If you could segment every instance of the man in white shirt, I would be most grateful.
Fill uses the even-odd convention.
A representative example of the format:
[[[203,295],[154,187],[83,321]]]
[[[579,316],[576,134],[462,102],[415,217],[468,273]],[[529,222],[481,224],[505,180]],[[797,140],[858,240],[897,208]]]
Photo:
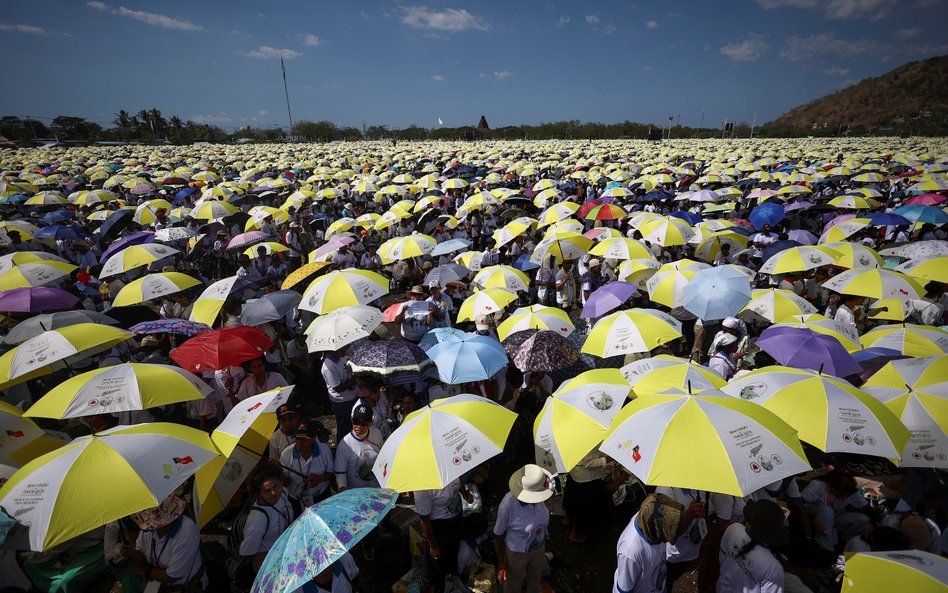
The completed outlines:
[[[617,565],[612,589],[612,593],[662,593],[666,590],[667,570],[665,559],[665,549],[667,544],[676,538],[681,521],[683,508],[681,503],[663,494],[650,494],[643,502],[639,510],[622,533],[617,544]]]
[[[326,384],[331,406],[335,415],[336,433],[336,443],[340,442],[343,437],[351,431],[351,408],[356,396],[355,391],[355,381],[347,365],[347,360],[344,351],[336,351],[325,354],[321,370],[321,374]]]
[[[328,446],[317,440],[315,426],[307,422],[302,422],[295,432],[295,443],[283,450],[280,456],[280,464],[284,469],[287,480],[287,490],[289,495],[299,500],[303,508],[310,507],[329,495],[329,482],[334,478],[334,462],[332,453]]]

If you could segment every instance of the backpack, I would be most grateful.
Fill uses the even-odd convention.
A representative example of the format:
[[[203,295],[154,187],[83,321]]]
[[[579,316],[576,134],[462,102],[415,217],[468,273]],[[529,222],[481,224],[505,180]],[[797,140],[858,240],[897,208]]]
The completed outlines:
[[[240,549],[244,535],[244,528],[251,513],[255,511],[262,513],[265,519],[264,533],[269,532],[270,522],[269,514],[254,502],[246,510],[241,512],[233,523],[227,541],[228,560],[226,562],[228,576],[232,593],[245,593],[251,590],[256,574],[251,563],[246,559],[240,556]],[[299,502],[293,498],[288,498],[293,514],[293,520],[301,514],[302,508]]]

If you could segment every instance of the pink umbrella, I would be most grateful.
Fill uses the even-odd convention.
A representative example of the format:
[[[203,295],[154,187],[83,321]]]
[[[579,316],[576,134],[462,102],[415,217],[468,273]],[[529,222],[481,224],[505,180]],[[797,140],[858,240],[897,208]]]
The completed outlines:
[[[824,233],[836,225],[847,220],[853,219],[857,215],[850,213],[837,216],[831,220],[824,226],[823,231]]]
[[[319,247],[315,252],[313,261],[319,260],[320,258],[336,251],[341,247],[351,244],[355,240],[349,236],[337,236],[332,238],[325,244]]]
[[[934,193],[928,193],[917,196],[911,198],[906,201],[906,204],[927,205],[936,206],[948,201],[948,196]]]
[[[241,250],[258,243],[264,242],[269,238],[269,234],[261,231],[250,231],[234,236],[227,244],[226,250],[230,251]]]

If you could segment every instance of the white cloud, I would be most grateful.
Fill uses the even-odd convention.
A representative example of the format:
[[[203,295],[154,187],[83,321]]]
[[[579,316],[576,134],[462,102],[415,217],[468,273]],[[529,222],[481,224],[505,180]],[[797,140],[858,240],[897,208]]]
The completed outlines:
[[[899,39],[908,39],[913,38],[917,36],[921,33],[921,29],[918,27],[914,27],[910,28],[900,29],[895,32],[895,36]]]
[[[450,8],[440,9],[432,9],[425,5],[406,7],[401,22],[414,28],[451,32],[458,32],[468,30],[476,30],[485,31],[489,28],[482,18],[478,17],[463,9]]]
[[[189,119],[194,122],[200,124],[206,124],[217,125],[230,123],[234,120],[227,116],[225,112],[221,112],[216,114],[192,115]]]
[[[481,78],[487,78],[491,77],[497,80],[504,80],[514,76],[513,72],[506,70],[501,71],[495,71],[491,73],[482,73],[478,76]]]
[[[114,7],[96,0],[90,0],[86,4],[93,9],[106,12],[140,21],[150,25],[156,26],[169,29],[189,31],[196,31],[203,30],[203,28],[186,20],[150,12],[129,9],[123,6]]]
[[[592,25],[596,25],[600,22],[600,18],[598,15],[592,14],[594,15],[588,15],[585,17],[586,23]]]
[[[446,79],[440,74],[436,74],[431,77],[431,79],[434,81],[443,81]]]
[[[248,52],[243,52],[240,54],[247,57],[264,59],[275,58],[293,59],[302,55],[302,53],[286,48],[275,48],[268,46],[261,46],[256,49]]]
[[[650,20],[646,22],[646,27],[650,29],[655,29],[659,28],[659,23],[655,20]]]
[[[267,110],[259,110],[256,112],[258,116],[263,117],[265,117],[269,115],[269,111]]]
[[[306,34],[303,39],[303,44],[307,46],[317,46],[321,44],[321,40],[318,36],[311,34]]]
[[[21,33],[45,36],[50,35],[50,32],[40,27],[24,24],[20,24],[0,23],[0,31],[17,32]]]
[[[770,47],[762,35],[751,33],[744,40],[732,42],[720,48],[720,53],[732,60],[740,62],[754,61],[760,58]]]
[[[564,26],[572,20],[569,16],[561,15],[554,24],[555,27],[559,28]]]
[[[828,68],[821,70],[821,73],[828,76],[836,78],[840,78],[845,77],[849,74],[849,69],[844,68],[836,66],[833,66]]]
[[[599,16],[595,14],[585,16],[586,23],[592,28],[593,32],[602,35],[609,35],[613,33],[617,30],[617,27],[611,22],[601,26],[601,20]]]
[[[878,20],[886,16],[897,4],[897,0],[830,0],[826,1],[814,0],[756,0],[759,5],[766,10],[785,7],[803,9],[815,9],[824,10],[827,18],[836,20],[866,18],[873,20]]]
[[[830,33],[823,33],[808,36],[803,38],[794,36],[787,39],[783,48],[780,52],[780,58],[789,61],[803,61],[824,56],[831,56],[844,59],[851,58],[872,52],[882,47],[875,42],[867,40],[860,40],[850,41],[841,39]]]

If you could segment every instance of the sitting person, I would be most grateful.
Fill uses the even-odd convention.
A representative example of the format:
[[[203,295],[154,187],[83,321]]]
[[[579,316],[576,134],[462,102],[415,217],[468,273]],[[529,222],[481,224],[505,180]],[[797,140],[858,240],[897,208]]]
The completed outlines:
[[[173,495],[166,499],[158,507],[137,513],[132,517],[141,530],[138,536],[136,546],[137,553],[132,560],[133,565],[143,567],[146,579],[179,588],[207,588],[208,582],[199,548],[200,542],[200,533],[194,521],[185,515],[186,503],[181,499]]]

